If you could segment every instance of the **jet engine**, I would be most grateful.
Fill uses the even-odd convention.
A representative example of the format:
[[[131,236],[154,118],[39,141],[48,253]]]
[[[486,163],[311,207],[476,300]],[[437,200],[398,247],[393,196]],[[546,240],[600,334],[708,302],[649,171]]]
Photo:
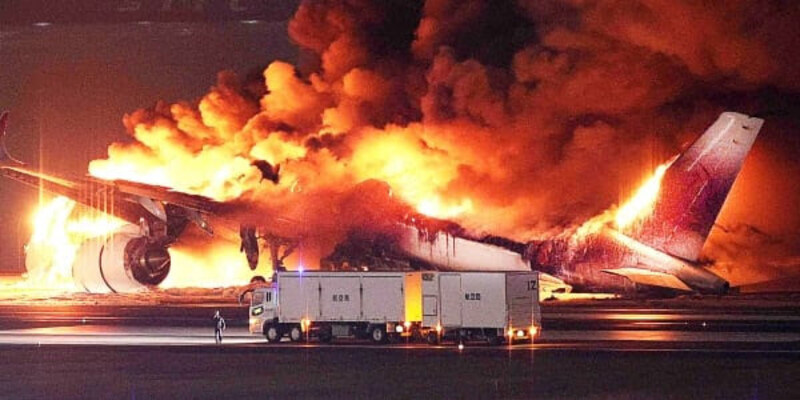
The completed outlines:
[[[140,228],[134,225],[128,225],[111,235],[89,239],[82,244],[77,254],[72,267],[72,273],[77,285],[92,293],[113,293],[137,292],[149,289],[161,283],[169,273],[171,261],[170,256],[166,248],[162,245],[151,243],[146,236],[142,235]]]

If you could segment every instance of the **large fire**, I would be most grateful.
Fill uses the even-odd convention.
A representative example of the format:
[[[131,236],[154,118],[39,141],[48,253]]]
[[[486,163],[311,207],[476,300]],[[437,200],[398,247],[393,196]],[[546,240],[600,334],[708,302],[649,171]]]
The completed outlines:
[[[82,242],[90,238],[109,234],[121,226],[124,222],[101,212],[89,212],[82,215],[75,212],[76,203],[68,198],[58,196],[48,202],[41,204],[32,216],[33,232],[31,238],[26,247],[26,256],[27,278],[22,284],[29,287],[54,288],[69,290],[75,289],[72,273],[72,266],[78,249]]]
[[[89,238],[111,234],[126,223],[103,212],[93,212],[83,215],[75,215],[75,202],[59,195],[40,207],[36,212],[33,219],[34,230],[27,247],[29,273],[24,285],[72,290],[76,289],[71,276],[71,267],[81,242]],[[173,269],[168,277],[160,286],[167,288],[174,287],[220,287],[245,284],[253,275],[247,267],[246,260],[235,243],[218,241],[200,251],[178,247],[170,250],[173,261]],[[613,212],[609,210],[585,222],[578,230],[579,237],[594,233],[614,219],[618,228],[623,228],[647,213],[654,205],[664,173],[674,159],[657,167],[653,175],[645,181],[629,200]],[[416,209],[423,214],[440,218],[447,218],[474,211],[470,199],[465,199],[450,206],[437,196],[421,199]],[[270,267],[265,275],[272,273]]]
[[[32,219],[33,231],[31,238],[26,247],[26,266],[28,270],[26,279],[19,283],[19,287],[56,289],[69,291],[82,290],[75,286],[72,274],[72,266],[79,248],[84,241],[88,239],[112,234],[124,225],[124,221],[101,212],[77,207],[75,201],[59,196],[43,204],[36,210]],[[238,245],[222,241],[203,248],[203,253],[178,246],[169,250],[174,263],[169,276],[160,286],[165,288],[180,287],[222,287],[240,285],[248,282],[252,275],[243,256],[239,252]]]
[[[365,181],[386,182],[393,197],[429,216],[449,219],[478,234],[491,233],[522,242],[579,228],[589,230],[611,223],[622,230],[647,213],[656,197],[666,164],[624,206],[591,219],[617,200],[619,186],[636,178],[654,154],[677,150],[681,136],[696,132],[723,107],[713,99],[726,96],[696,96],[715,87],[724,92],[768,87],[796,92],[797,63],[796,40],[776,40],[777,31],[794,31],[797,12],[753,13],[723,3],[698,6],[693,2],[663,2],[621,9],[608,19],[608,2],[571,2],[565,7],[544,2],[521,2],[514,6],[482,2],[374,2],[319,1],[302,2],[289,24],[289,37],[304,53],[300,65],[272,61],[259,78],[242,82],[233,72],[220,72],[216,85],[196,102],[163,103],[125,115],[124,122],[132,141],[110,145],[107,158],[90,162],[89,173],[95,177],[143,182],[258,209],[266,227],[273,215],[300,222],[305,233],[305,257],[326,255],[368,211],[381,215],[383,204],[358,190]],[[173,251],[176,278],[181,263],[195,263],[219,256],[204,270],[240,270],[249,275],[235,244],[226,249],[191,253],[185,262]],[[192,276],[181,278],[188,284],[226,284],[241,278],[209,275],[208,279]],[[278,177],[268,178],[253,165],[262,162],[281,169]],[[703,27],[688,34],[686,27]],[[740,27],[767,27],[738,31]]]

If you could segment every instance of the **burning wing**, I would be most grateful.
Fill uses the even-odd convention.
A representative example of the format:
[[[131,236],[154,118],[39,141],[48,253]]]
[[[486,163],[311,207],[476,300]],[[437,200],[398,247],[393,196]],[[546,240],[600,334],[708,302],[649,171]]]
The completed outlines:
[[[135,224],[146,223],[150,229],[164,228],[161,240],[170,243],[180,234],[188,222],[192,222],[210,235],[213,231],[204,216],[213,213],[219,208],[220,204],[206,197],[177,192],[165,187],[120,180],[105,180],[89,177],[70,179],[54,176],[26,168],[24,164],[10,157],[5,145],[5,135],[9,112],[4,112],[0,118],[0,173],[7,178],[56,194],[70,198],[81,204],[113,215]],[[165,226],[154,226],[161,224]]]
[[[4,112],[0,118],[0,175],[27,185],[70,198],[78,203],[120,218],[130,223],[110,236],[87,240],[81,247],[73,267],[73,276],[78,284],[92,292],[135,291],[158,284],[166,278],[170,268],[170,258],[166,248],[176,241],[189,223],[193,223],[210,235],[214,233],[206,218],[218,211],[221,204],[205,197],[172,191],[169,188],[119,180],[110,181],[87,177],[68,179],[29,169],[9,155],[4,142],[8,113]]]

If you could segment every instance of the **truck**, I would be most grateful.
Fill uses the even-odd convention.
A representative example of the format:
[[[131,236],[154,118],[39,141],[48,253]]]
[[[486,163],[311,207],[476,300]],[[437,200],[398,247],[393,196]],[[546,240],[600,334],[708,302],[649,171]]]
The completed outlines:
[[[541,311],[539,303],[539,274],[533,271],[523,272],[424,272],[420,274],[422,292],[422,322],[420,326],[420,332],[430,344],[437,344],[447,338],[460,344],[469,340],[484,340],[492,345],[519,340],[532,340],[541,332]]]
[[[350,272],[298,271],[294,272],[278,272],[272,282],[265,287],[254,289],[251,299],[249,329],[251,333],[264,334],[268,343],[277,343],[286,335],[293,342],[306,341],[314,337],[325,343],[339,337],[368,338],[377,344],[409,335],[418,329],[421,321],[421,305],[418,287],[409,287],[416,282],[415,273],[397,272]]]
[[[304,272],[278,272],[271,284],[254,290],[251,297],[249,329],[252,334],[264,334],[268,343],[278,343],[286,335],[293,342],[305,341],[315,337],[323,343],[341,337],[365,338],[377,343],[384,343],[404,337],[415,339],[427,338],[429,343],[436,344],[448,338],[461,343],[467,340],[483,339],[492,344],[499,344],[506,340],[531,339],[540,331],[541,314],[538,301],[539,275],[534,272],[338,272],[308,271]]]

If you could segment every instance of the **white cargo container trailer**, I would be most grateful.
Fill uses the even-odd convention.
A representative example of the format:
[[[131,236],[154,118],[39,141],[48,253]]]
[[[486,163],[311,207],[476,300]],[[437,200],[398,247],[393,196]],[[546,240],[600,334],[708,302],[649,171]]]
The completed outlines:
[[[278,342],[286,335],[295,342],[315,337],[327,342],[335,337],[358,337],[369,338],[375,342],[382,343],[390,339],[408,335],[418,329],[421,318],[421,305],[418,282],[419,278],[414,273],[394,272],[332,272],[309,271],[305,272],[279,272],[276,279],[269,287],[254,289],[250,309],[250,333],[264,334],[268,342]]]
[[[421,332],[432,345],[438,343],[443,339],[451,339],[459,343],[468,340],[485,340],[491,344],[499,344],[506,340],[513,341],[533,338],[540,332],[541,316],[539,301],[539,287],[538,272],[424,272],[420,274],[422,291],[422,304],[423,314]]]
[[[336,337],[350,337],[367,338],[379,343],[402,336],[426,337],[430,343],[438,343],[445,338],[459,342],[480,339],[497,345],[505,340],[530,339],[540,332],[541,314],[539,303],[539,280],[537,272],[313,272],[281,272],[277,274],[277,280],[267,287],[254,290],[250,309],[250,332],[265,335],[269,343],[277,342],[287,335],[291,341],[303,341],[315,336],[324,342]]]

